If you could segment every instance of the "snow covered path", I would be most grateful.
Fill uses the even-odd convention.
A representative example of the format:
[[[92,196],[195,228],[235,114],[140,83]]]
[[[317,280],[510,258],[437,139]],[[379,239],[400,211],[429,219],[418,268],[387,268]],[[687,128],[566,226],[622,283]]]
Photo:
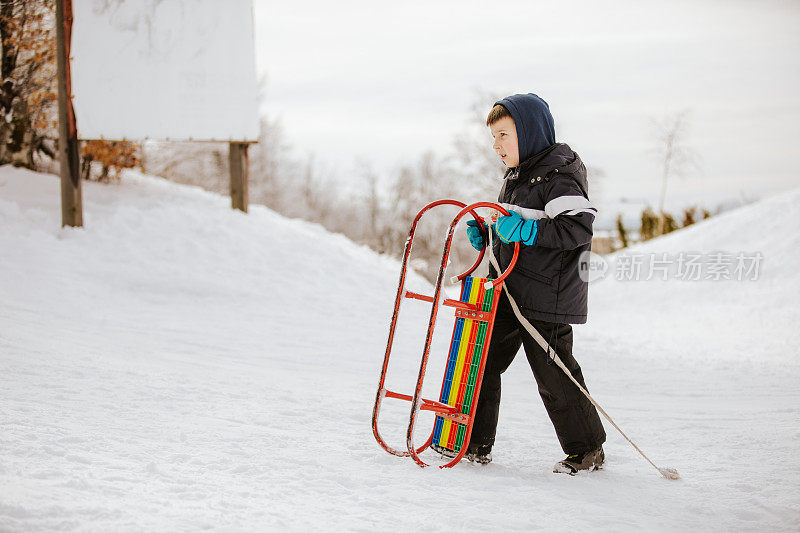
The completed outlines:
[[[594,396],[658,465],[678,468],[682,481],[663,480],[607,423],[607,468],[577,477],[553,475],[549,468],[562,455],[522,356],[508,370],[494,462],[485,467],[464,463],[450,470],[424,469],[382,451],[371,436],[370,418],[399,265],[316,227],[255,207],[248,216],[229,210],[227,198],[129,173],[120,186],[85,185],[86,229],[61,229],[56,178],[0,167],[0,531],[81,530],[382,530],[788,530],[800,529],[800,344],[793,333],[799,317],[800,276],[791,270],[800,256],[800,243],[789,222],[796,219],[798,192],[722,216],[642,247],[641,252],[691,250],[763,251],[764,275],[755,282],[619,282],[609,278],[592,285],[590,324],[576,327],[576,352]],[[410,389],[423,336],[399,336],[393,377],[396,389]],[[386,405],[383,435],[400,444],[408,405]],[[426,305],[412,302],[403,306],[409,332],[420,328]],[[785,226],[751,223],[768,215],[783,219]],[[739,219],[747,229],[725,233]]]

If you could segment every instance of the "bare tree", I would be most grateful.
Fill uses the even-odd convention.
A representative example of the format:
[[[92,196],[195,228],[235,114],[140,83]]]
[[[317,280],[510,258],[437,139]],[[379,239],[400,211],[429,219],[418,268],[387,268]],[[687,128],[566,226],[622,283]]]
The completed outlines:
[[[363,163],[362,179],[365,187],[363,197],[361,201],[363,212],[360,239],[373,249],[382,253],[387,252],[382,241],[381,242],[383,209],[381,202],[381,197],[378,186],[379,176],[371,166],[367,163]]]
[[[299,186],[292,187],[287,189],[298,192],[288,198],[289,204],[294,204],[297,216],[323,225],[332,230],[341,208],[337,190],[333,182],[333,172],[320,166],[313,154],[308,156],[302,173]]]
[[[250,148],[250,174],[251,180],[250,189],[251,197],[254,202],[263,204],[274,209],[280,204],[287,187],[296,186],[291,184],[293,176],[301,171],[301,166],[285,140],[284,128],[279,120],[266,117],[262,117],[260,123],[259,142]]]
[[[459,198],[465,202],[495,200],[505,168],[491,147],[492,139],[485,122],[493,103],[501,99],[499,95],[475,89],[468,120],[461,132],[456,136],[453,147],[454,153],[452,158],[453,170],[458,176],[461,183]]]
[[[199,186],[205,189],[222,194],[226,193],[229,187],[228,150],[228,143],[214,142],[166,141],[149,141],[143,144],[142,153],[146,161],[148,173],[164,177],[178,183]]]
[[[697,157],[694,151],[686,145],[686,138],[689,120],[689,109],[672,113],[660,119],[652,119],[655,136],[656,146],[654,150],[661,164],[662,170],[662,186],[658,204],[659,223],[658,234],[664,234],[667,217],[664,208],[668,178],[672,175],[681,176],[688,170],[693,167],[697,168]]]

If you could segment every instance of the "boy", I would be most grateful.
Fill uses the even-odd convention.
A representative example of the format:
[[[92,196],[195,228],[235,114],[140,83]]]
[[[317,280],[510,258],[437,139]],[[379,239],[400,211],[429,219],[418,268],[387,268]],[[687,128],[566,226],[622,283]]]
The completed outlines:
[[[586,323],[588,284],[579,277],[580,255],[589,250],[596,210],[589,201],[586,169],[578,155],[565,144],[555,142],[554,122],[547,103],[535,94],[516,94],[501,100],[494,105],[486,121],[494,139],[493,148],[507,167],[498,200],[512,215],[499,218],[493,228],[496,235],[493,251],[502,270],[509,264],[515,242],[522,243],[518,262],[505,284],[524,316],[552,346],[576,379],[585,387],[580,367],[572,355],[572,324]],[[596,409],[523,327],[515,315],[504,291],[498,306],[467,458],[482,464],[490,463],[498,418],[502,375],[522,345],[537,383],[539,392],[567,458],[555,464],[554,472],[574,475],[581,470],[593,470],[603,465],[605,433]],[[471,220],[467,230],[471,243],[480,250],[486,237],[486,228]]]

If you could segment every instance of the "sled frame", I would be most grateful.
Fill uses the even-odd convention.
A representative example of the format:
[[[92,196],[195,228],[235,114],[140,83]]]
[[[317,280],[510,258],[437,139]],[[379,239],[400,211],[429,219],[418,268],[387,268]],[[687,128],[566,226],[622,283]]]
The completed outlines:
[[[481,311],[480,321],[488,324],[468,413],[461,413],[456,406],[421,397],[434,330],[440,305],[456,308],[456,315],[477,312],[476,306],[455,300],[446,299],[440,302],[445,273],[455,229],[459,221],[468,213],[479,222],[484,221],[475,211],[480,208],[490,208],[504,215],[510,214],[504,207],[491,202],[479,202],[468,205],[458,201],[446,199],[433,202],[422,208],[413,220],[403,253],[400,277],[389,331],[389,335],[372,415],[372,430],[378,444],[390,454],[402,457],[411,457],[419,467],[429,466],[418,455],[432,444],[436,427],[436,417],[429,437],[420,447],[415,446],[413,436],[416,417],[420,410],[432,411],[439,417],[459,423],[466,426],[463,442],[455,457],[439,468],[450,468],[459,462],[466,453],[470,439],[495,317],[503,282],[515,266],[520,248],[519,243],[515,243],[514,253],[508,267],[496,279],[487,281],[484,286],[495,290],[490,311]],[[403,394],[385,389],[385,380],[401,303],[407,297],[432,303],[428,327],[414,394]],[[421,295],[404,290],[409,257],[412,250],[415,231],[420,218],[429,210],[442,205],[451,205],[461,208],[450,224],[445,242],[433,296]],[[381,404],[386,397],[412,402],[406,436],[406,450],[401,450],[388,445],[379,432],[378,424]],[[486,248],[486,241],[479,253],[478,258],[472,266],[453,280],[462,282],[482,263]],[[444,391],[447,369],[441,386]],[[475,319],[474,315],[464,318]]]

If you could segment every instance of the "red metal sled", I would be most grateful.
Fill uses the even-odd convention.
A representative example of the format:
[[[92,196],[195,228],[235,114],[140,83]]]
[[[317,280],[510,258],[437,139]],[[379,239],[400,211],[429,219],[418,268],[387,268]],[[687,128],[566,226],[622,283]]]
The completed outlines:
[[[482,262],[486,248],[481,250],[476,261],[470,268],[455,279],[462,282],[462,300],[445,299],[440,305],[441,291],[455,228],[461,218],[468,213],[478,220],[482,220],[474,210],[481,208],[491,208],[507,216],[509,212],[499,205],[487,201],[469,205],[453,200],[441,200],[430,203],[421,209],[412,223],[403,256],[400,278],[372,418],[373,433],[379,445],[391,454],[403,457],[411,457],[421,467],[428,466],[418,455],[434,441],[435,434],[439,439],[439,445],[456,453],[455,458],[439,468],[450,468],[462,459],[469,443],[492,329],[503,281],[515,266],[519,252],[519,243],[516,243],[513,257],[507,269],[494,280],[468,277]],[[384,386],[400,305],[404,297],[431,302],[432,308],[414,396],[388,390]],[[452,205],[461,208],[450,224],[433,296],[420,295],[404,289],[407,265],[417,224],[424,213],[440,205]],[[439,305],[454,307],[457,319],[451,346],[451,353],[443,379],[440,401],[422,398],[421,394]],[[379,434],[378,425],[381,404],[385,397],[409,401],[412,405],[406,437],[407,450],[400,450],[390,447]],[[430,436],[422,446],[414,447],[413,435],[416,416],[420,410],[433,411],[437,416]],[[456,353],[462,344],[469,347],[470,352],[461,354]],[[459,319],[463,327],[459,328]]]

